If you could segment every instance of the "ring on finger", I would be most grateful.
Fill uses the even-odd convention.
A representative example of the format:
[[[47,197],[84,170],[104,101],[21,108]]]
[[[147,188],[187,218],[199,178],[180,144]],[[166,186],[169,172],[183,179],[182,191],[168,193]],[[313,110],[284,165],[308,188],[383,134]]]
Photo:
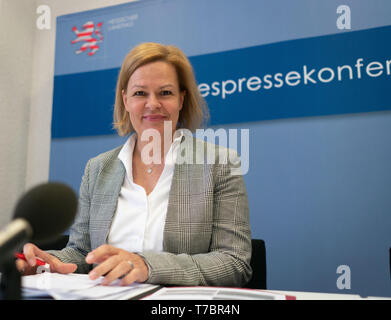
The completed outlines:
[[[131,271],[134,267],[134,265],[132,261],[128,260],[127,263],[130,265]]]

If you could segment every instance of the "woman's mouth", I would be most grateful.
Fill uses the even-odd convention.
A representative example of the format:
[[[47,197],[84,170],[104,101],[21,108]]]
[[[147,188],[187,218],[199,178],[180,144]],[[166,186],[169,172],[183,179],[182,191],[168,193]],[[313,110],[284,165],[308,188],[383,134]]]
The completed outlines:
[[[147,115],[143,116],[143,119],[148,121],[152,121],[156,122],[164,120],[167,118],[166,116],[157,114],[152,114],[154,115]]]

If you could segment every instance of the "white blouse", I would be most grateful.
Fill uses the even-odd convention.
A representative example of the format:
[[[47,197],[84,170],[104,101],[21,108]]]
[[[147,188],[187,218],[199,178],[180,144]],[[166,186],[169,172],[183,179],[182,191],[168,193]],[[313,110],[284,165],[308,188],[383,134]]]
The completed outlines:
[[[166,156],[164,168],[158,181],[151,193],[147,195],[144,188],[133,182],[132,165],[133,152],[136,141],[137,135],[133,134],[125,143],[118,156],[124,165],[126,170],[126,174],[120,191],[116,209],[108,237],[108,244],[132,252],[159,251],[163,251],[163,234],[165,223],[170,190],[174,171],[176,158],[183,132],[177,129],[173,142]]]

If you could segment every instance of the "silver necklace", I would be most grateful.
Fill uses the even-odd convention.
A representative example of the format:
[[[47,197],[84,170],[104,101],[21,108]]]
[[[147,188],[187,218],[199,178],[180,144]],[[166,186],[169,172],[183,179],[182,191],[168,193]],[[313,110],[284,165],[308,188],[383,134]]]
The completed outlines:
[[[149,174],[151,174],[153,170],[154,166],[158,165],[156,164],[152,164],[152,166],[147,169],[146,172]]]

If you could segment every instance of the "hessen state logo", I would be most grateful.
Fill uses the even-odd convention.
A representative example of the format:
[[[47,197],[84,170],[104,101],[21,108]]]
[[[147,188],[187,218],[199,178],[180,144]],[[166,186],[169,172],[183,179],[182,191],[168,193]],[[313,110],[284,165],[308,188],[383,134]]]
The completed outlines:
[[[100,22],[95,25],[93,21],[88,21],[82,26],[82,30],[79,31],[75,25],[72,30],[75,34],[78,37],[70,42],[73,44],[80,42],[84,42],[80,48],[80,49],[75,51],[75,54],[79,54],[87,51],[87,56],[93,56],[99,49],[98,43],[101,43],[103,40],[103,36],[100,29],[104,22]]]

